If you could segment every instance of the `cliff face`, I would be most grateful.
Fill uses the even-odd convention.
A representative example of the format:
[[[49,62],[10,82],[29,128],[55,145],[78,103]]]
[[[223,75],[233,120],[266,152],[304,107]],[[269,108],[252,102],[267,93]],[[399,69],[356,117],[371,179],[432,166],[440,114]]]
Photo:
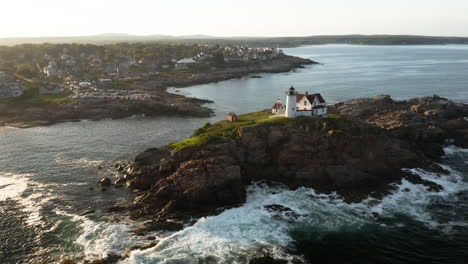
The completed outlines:
[[[135,198],[133,208],[137,214],[166,217],[190,214],[206,214],[217,208],[234,206],[245,202],[245,186],[253,181],[277,182],[293,188],[304,186],[311,187],[320,192],[336,192],[349,200],[359,200],[371,195],[381,195],[390,189],[389,183],[400,181],[403,177],[436,188],[441,188],[437,184],[423,181],[415,176],[406,174],[401,168],[425,167],[437,171],[443,171],[431,163],[443,154],[443,145],[449,142],[467,147],[468,143],[468,106],[454,103],[438,97],[429,97],[397,102],[385,96],[369,99],[361,99],[338,104],[332,107],[330,117],[325,119],[309,118],[288,119],[276,118],[237,127],[234,134],[224,134],[199,146],[177,149],[172,146],[148,150],[140,154],[126,170],[127,186],[141,190]],[[223,122],[215,125],[219,129],[231,124]]]

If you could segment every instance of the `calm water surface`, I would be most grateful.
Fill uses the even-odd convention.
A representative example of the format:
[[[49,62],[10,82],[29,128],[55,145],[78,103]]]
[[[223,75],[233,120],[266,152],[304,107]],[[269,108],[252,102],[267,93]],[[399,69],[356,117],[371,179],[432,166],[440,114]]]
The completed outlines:
[[[380,94],[388,94],[397,99],[405,99],[436,94],[458,101],[468,102],[468,45],[438,46],[360,46],[338,45],[324,45],[285,49],[286,54],[312,59],[323,64],[310,66],[289,73],[277,74],[263,74],[261,79],[244,78],[240,80],[231,80],[213,84],[200,85],[184,89],[177,89],[180,93],[203,98],[207,98],[215,101],[214,106],[219,113],[227,114],[231,111],[243,113],[271,107],[278,98],[284,100],[284,91],[293,84],[297,90],[321,93],[328,102],[337,102],[360,97],[370,97]]]
[[[102,216],[101,209],[113,204],[129,201],[130,195],[126,190],[112,189],[101,193],[95,182],[105,176],[112,177],[116,174],[112,166],[117,161],[124,160],[149,147],[159,146],[188,137],[197,126],[221,119],[229,112],[245,113],[270,107],[291,84],[300,91],[319,92],[330,102],[385,93],[399,99],[435,94],[462,102],[468,102],[468,46],[441,46],[383,47],[328,45],[286,49],[285,53],[312,59],[322,63],[284,74],[263,74],[261,79],[246,78],[176,90],[186,95],[212,99],[216,102],[209,106],[215,109],[217,116],[212,118],[135,118],[94,122],[86,121],[25,129],[0,128],[0,263],[53,263],[62,258],[100,257],[109,252],[121,253],[127,248],[145,242],[128,231],[139,224],[125,219]],[[446,187],[439,193],[430,193],[421,186],[404,182],[397,191],[380,202],[368,201],[358,204],[345,204],[337,197],[317,196],[312,189],[290,191],[259,186],[251,186],[246,204],[213,217],[201,219],[195,225],[164,239],[157,247],[142,251],[133,251],[124,263],[242,263],[259,250],[265,248],[279,256],[302,255],[307,259],[331,263],[465,263],[468,258],[468,153],[464,149],[446,148],[447,156],[443,162],[452,172],[448,175],[436,176],[423,171],[417,173]],[[272,217],[263,209],[263,205],[273,203],[286,206],[305,216],[296,222]],[[98,212],[90,217],[80,217],[76,214],[90,208],[96,208]]]

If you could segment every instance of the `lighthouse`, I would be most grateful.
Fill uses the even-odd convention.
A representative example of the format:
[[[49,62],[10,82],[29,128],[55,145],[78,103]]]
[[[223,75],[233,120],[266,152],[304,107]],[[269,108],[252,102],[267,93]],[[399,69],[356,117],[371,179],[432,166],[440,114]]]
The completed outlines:
[[[292,118],[296,116],[296,103],[297,105],[296,97],[297,93],[294,87],[292,85],[287,92],[286,90],[286,96],[287,94],[286,100],[286,104],[285,117]]]

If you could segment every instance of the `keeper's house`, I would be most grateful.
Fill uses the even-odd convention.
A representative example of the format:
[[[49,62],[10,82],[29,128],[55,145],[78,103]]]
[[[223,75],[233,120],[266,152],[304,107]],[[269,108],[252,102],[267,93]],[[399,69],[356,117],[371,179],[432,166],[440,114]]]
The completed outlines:
[[[286,93],[286,104],[282,104],[280,100],[275,103],[272,109],[272,113],[277,115],[281,115],[286,117],[293,118],[299,116],[310,116],[325,117],[327,114],[327,107],[326,102],[322,96],[318,93],[314,94],[310,94],[307,92],[304,94],[298,94],[293,86]]]

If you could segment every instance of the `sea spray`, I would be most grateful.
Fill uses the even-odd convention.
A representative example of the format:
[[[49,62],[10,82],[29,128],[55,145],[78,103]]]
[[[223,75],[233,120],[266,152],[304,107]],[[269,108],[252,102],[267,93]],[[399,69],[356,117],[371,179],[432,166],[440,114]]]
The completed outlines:
[[[139,240],[137,236],[130,233],[131,227],[130,225],[123,224],[92,221],[83,217],[80,221],[83,229],[82,234],[78,237],[77,242],[81,244],[84,248],[84,254],[88,257],[96,257],[101,258],[106,256],[110,253],[114,253],[121,254],[131,247],[139,244]]]
[[[17,198],[27,189],[28,185],[28,178],[32,176],[32,174],[20,174],[4,173],[0,172],[0,200],[5,200],[9,198]]]
[[[155,248],[134,251],[123,263],[202,263],[212,261],[216,263],[244,263],[262,249],[273,251],[275,256],[291,259],[290,253],[296,250],[294,231],[301,230],[312,230],[314,235],[318,237],[333,233],[352,236],[357,233],[372,230],[381,234],[391,233],[396,228],[409,228],[404,226],[424,224],[421,230],[425,228],[449,230],[448,225],[467,225],[462,221],[442,221],[432,214],[430,207],[432,203],[441,199],[449,201],[454,200],[459,192],[467,190],[468,186],[461,173],[449,167],[442,165],[449,174],[439,174],[419,169],[411,169],[407,171],[424,179],[441,185],[443,189],[439,191],[431,191],[423,184],[415,184],[403,179],[393,192],[381,200],[369,198],[359,203],[347,203],[340,197],[335,194],[318,194],[311,188],[300,188],[295,191],[256,184],[249,187],[246,203],[241,207],[227,210],[219,215],[200,219],[196,224],[162,240]],[[279,205],[294,212],[295,217],[289,217],[265,210],[267,205]],[[447,155],[466,153],[465,149],[446,149]],[[407,221],[390,221],[384,219],[410,219]]]

